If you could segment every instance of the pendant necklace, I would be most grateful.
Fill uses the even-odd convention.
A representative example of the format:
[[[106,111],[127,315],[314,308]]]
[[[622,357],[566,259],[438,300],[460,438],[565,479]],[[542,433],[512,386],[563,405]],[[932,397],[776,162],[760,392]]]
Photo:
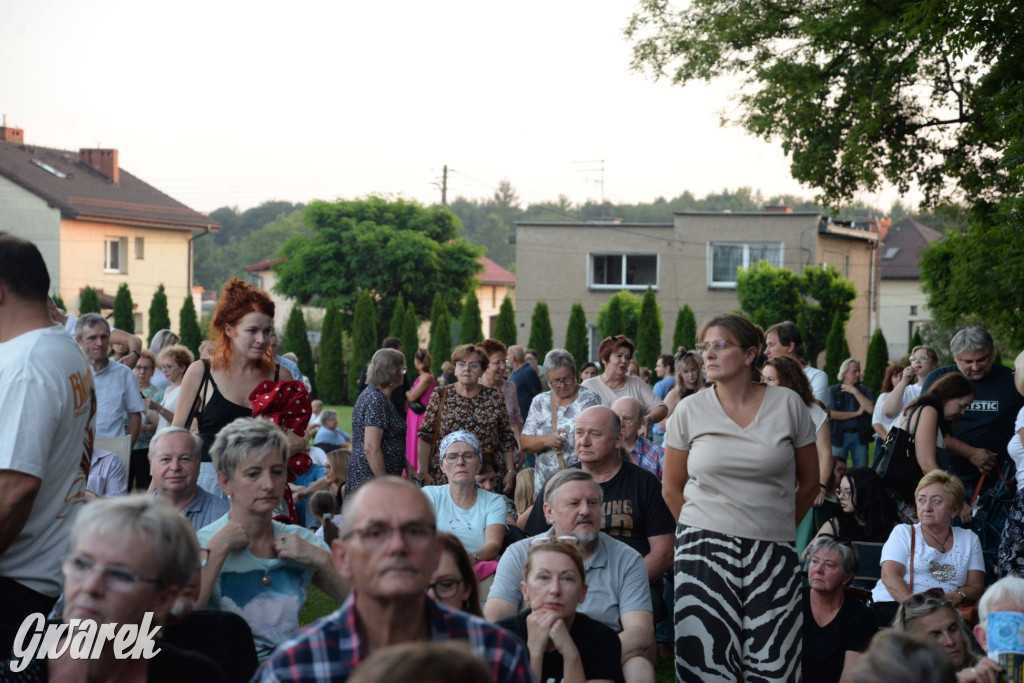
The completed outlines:
[[[941,542],[936,541],[939,546],[939,550],[942,554],[946,552],[945,541],[952,533],[951,527]],[[921,528],[922,532],[928,534],[922,524]],[[930,534],[932,540],[935,541],[936,537]]]
[[[250,556],[258,571],[263,571],[263,576],[260,580],[260,584],[265,587],[271,586],[272,581],[267,568],[262,566],[261,565],[258,559],[247,547],[246,551]]]

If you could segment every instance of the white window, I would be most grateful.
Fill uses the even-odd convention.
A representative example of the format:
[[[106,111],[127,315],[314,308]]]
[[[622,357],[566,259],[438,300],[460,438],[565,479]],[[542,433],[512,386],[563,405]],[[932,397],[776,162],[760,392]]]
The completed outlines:
[[[105,253],[104,266],[104,271],[110,273],[127,273],[127,238],[109,237],[104,240]]]
[[[140,260],[144,259],[144,237],[137,237],[134,239],[135,251],[135,259]]]
[[[776,267],[782,267],[784,247],[782,242],[759,242],[757,243],[708,243],[708,288],[723,288],[734,289],[736,285],[737,270],[741,267],[746,268],[764,259]]]
[[[590,270],[589,285],[590,289],[601,289],[616,290],[627,289],[644,290],[649,286],[656,290],[658,286],[658,274],[659,262],[657,254],[623,254],[591,254],[589,259]]]

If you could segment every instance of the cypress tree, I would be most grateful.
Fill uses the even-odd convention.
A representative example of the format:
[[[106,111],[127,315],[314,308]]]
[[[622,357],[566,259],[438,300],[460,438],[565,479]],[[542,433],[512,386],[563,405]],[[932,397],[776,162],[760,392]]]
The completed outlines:
[[[514,310],[510,297],[506,295],[502,302],[496,322],[494,332],[494,338],[499,340],[507,346],[511,346],[516,344],[517,332],[515,323]]]
[[[372,358],[378,347],[377,338],[377,326],[375,306],[369,291],[363,290],[357,300],[353,318],[352,349],[352,355],[348,370],[349,386],[349,394],[354,400],[358,393],[358,380],[363,368]]]
[[[118,287],[114,301],[113,316],[113,328],[134,334],[135,330],[135,324],[132,298],[127,283],[121,283]]]
[[[430,315],[430,324],[428,333],[429,337],[428,344],[428,351],[433,361],[433,367],[435,370],[435,374],[440,374],[440,363],[447,359],[444,355],[438,356],[439,350],[434,342],[437,339],[442,319],[445,309],[440,293],[435,293],[432,303]]]
[[[149,322],[148,326],[149,334],[147,343],[151,344],[154,336],[160,329],[170,329],[171,325],[168,309],[167,297],[164,286],[161,282],[158,286],[153,296],[149,310]]]
[[[692,309],[687,305],[678,311],[673,338],[673,347],[672,352],[674,353],[681,347],[690,350],[695,346],[697,331],[695,317]]]
[[[79,317],[87,313],[102,313],[97,292],[93,287],[87,285],[83,289],[80,297],[79,310]]]
[[[198,348],[202,340],[202,333],[199,325],[193,300],[191,296],[187,296],[184,301],[179,313],[179,318],[180,344],[192,351],[196,358],[198,358]]]
[[[864,365],[864,383],[873,391],[876,397],[880,392],[880,388],[884,380],[885,369],[888,364],[888,350],[886,340],[880,328],[872,335]]]
[[[475,343],[483,341],[484,337],[482,326],[481,314],[478,300],[475,291],[471,291],[467,296],[464,303],[460,323],[459,338],[460,344]]]
[[[538,352],[538,357],[542,360],[551,349],[553,345],[552,335],[553,335],[548,306],[545,301],[538,301],[534,309],[531,321],[531,329],[528,344],[529,347],[534,349]]]
[[[916,347],[924,345],[920,330],[921,330],[921,326],[916,326],[912,337],[911,338],[909,347],[907,350],[908,357],[910,353]]]
[[[405,306],[403,297],[400,293],[391,316],[388,331],[388,336],[401,339],[403,335],[405,320]]]
[[[333,405],[345,403],[347,399],[346,385],[344,379],[342,327],[342,320],[339,308],[332,302],[328,302],[325,315],[321,329],[321,340],[319,352],[320,360],[317,385],[319,396],[325,403]]]
[[[608,307],[604,315],[601,320],[601,337],[604,338],[616,335],[626,334],[626,317],[619,298],[614,296],[609,299]]]
[[[67,311],[66,305],[62,297],[58,292],[54,292],[51,298],[56,306],[63,311]]]
[[[414,357],[416,352],[419,347],[419,340],[418,335],[419,321],[416,316],[415,309],[413,303],[409,302],[404,314],[403,327],[401,337],[403,344],[403,351],[406,358],[407,366],[407,372],[413,372],[414,367]]]
[[[432,368],[437,376],[441,374],[441,363],[450,360],[452,351],[452,337],[451,333],[452,319],[448,312],[442,307],[439,317],[432,325],[433,329],[429,345],[429,352],[433,361]]]
[[[636,357],[639,365],[653,370],[661,351],[661,320],[658,314],[656,298],[651,287],[649,285],[643,297],[638,325],[636,344]]]
[[[823,369],[827,376],[830,384],[834,383],[842,362],[849,356],[844,354],[843,347],[845,343],[845,325],[841,313],[835,312],[826,343],[826,355],[825,364]]]
[[[301,306],[295,305],[292,309],[286,324],[284,340],[284,351],[296,354],[300,371],[313,383],[314,365],[312,351]]]
[[[573,357],[578,367],[589,360],[589,350],[588,333],[584,309],[581,303],[577,302],[573,304],[570,311],[565,340],[565,348]]]

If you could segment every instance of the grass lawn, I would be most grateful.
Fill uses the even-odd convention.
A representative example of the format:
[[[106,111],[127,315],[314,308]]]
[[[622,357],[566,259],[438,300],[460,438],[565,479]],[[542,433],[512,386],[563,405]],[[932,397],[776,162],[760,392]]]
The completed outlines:
[[[352,418],[353,406],[347,406],[325,405],[324,408],[338,411],[339,423],[339,427],[346,432],[351,434],[352,430]]]

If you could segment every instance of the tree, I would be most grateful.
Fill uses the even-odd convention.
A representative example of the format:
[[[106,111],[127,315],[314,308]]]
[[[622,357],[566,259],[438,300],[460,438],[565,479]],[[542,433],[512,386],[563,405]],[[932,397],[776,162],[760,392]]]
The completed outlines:
[[[459,339],[459,344],[476,343],[484,340],[481,315],[479,304],[475,291],[470,291],[463,304],[462,313],[460,318]]]
[[[158,286],[151,301],[148,318],[149,318],[148,325],[149,332],[148,339],[150,345],[156,333],[162,329],[170,329],[171,325],[168,309],[167,297],[164,286],[161,282]]]
[[[134,334],[135,330],[134,311],[134,307],[129,289],[127,283],[121,283],[118,287],[114,301],[113,316],[113,327],[120,330]]]
[[[737,275],[736,292],[741,308],[750,320],[764,329],[774,324],[788,320],[795,320],[801,310],[802,302],[799,289],[799,278],[792,270],[782,267],[777,267],[765,260],[761,260],[747,268],[740,268]]]
[[[93,287],[86,285],[82,290],[79,305],[79,316],[89,313],[101,313],[101,307],[99,301],[97,292]]]
[[[507,346],[511,346],[516,344],[517,336],[517,331],[515,323],[513,303],[507,294],[502,302],[496,322],[494,332],[494,338],[498,339]]]
[[[192,296],[186,296],[179,312],[179,322],[180,344],[188,348],[198,359],[198,350],[203,337],[199,324]]]
[[[434,373],[439,375],[442,362],[450,360],[453,346],[451,333],[452,319],[447,310],[442,309],[440,314],[436,320],[432,322],[432,328],[431,337],[428,349],[433,362]]]
[[[852,281],[846,278],[832,265],[805,267],[799,281],[803,304],[802,309],[796,321],[802,333],[808,364],[817,368],[817,358],[826,345],[834,315],[838,313],[844,323],[849,319],[852,303],[856,296],[856,289]]]
[[[320,398],[327,404],[341,404],[347,401],[343,356],[343,346],[341,316],[337,306],[328,300],[321,330],[321,340],[319,350],[319,370],[317,378],[317,387]]]
[[[478,260],[481,250],[459,237],[459,219],[442,207],[425,208],[415,202],[372,197],[362,200],[311,203],[304,211],[303,220],[313,231],[312,237],[293,236],[279,251],[286,260],[274,266],[279,276],[277,291],[304,303],[315,297],[330,297],[340,304],[344,320],[351,321],[356,301],[363,291],[372,292],[378,304],[380,321],[390,320],[399,293],[411,304],[419,317],[427,317],[435,293],[455,309],[464,296],[475,288],[474,280],[481,267]]]
[[[314,381],[314,364],[312,352],[308,337],[307,328],[301,307],[296,305],[292,309],[286,324],[283,348],[285,352],[291,352],[296,354],[300,371],[312,382]]]
[[[58,292],[54,292],[51,297],[57,307],[63,311],[66,311],[67,309],[66,305],[62,297]]]
[[[663,322],[659,314],[657,301],[652,289],[649,285],[643,298],[639,319],[636,343],[636,358],[639,365],[653,370],[661,351],[661,334]]]
[[[373,298],[369,291],[362,291],[356,303],[352,326],[352,354],[348,372],[350,395],[354,400],[358,393],[358,380],[363,368],[372,358],[378,347],[376,313]]]
[[[619,291],[610,297],[607,303],[599,309],[597,316],[597,326],[602,332],[602,337],[606,337],[620,334],[628,337],[632,340],[636,340],[642,301],[640,296],[628,291]]]
[[[694,314],[692,310],[687,304],[678,312],[675,327],[673,338],[673,352],[682,347],[690,350],[696,343],[697,328]]]
[[[390,321],[388,331],[388,336],[400,339],[402,338],[404,329],[406,308],[404,299],[400,293],[398,299],[395,305]]]
[[[536,350],[540,359],[543,359],[553,346],[553,335],[548,306],[545,301],[538,301],[535,306],[531,320],[531,327],[528,346]]]
[[[914,332],[911,338],[908,349],[908,356],[913,349],[924,344],[921,334],[921,330],[920,326],[915,326]]]
[[[825,366],[823,370],[831,383],[836,376],[843,360],[847,358],[848,351],[844,353],[845,335],[845,323],[841,313],[836,312],[832,320],[832,324],[827,338]]]
[[[578,367],[589,360],[589,351],[588,332],[586,324],[585,313],[582,304],[577,302],[572,305],[569,316],[565,340],[565,348],[573,357]]]
[[[412,372],[414,368],[414,357],[419,347],[419,338],[418,334],[419,326],[419,321],[416,315],[414,308],[411,303],[406,308],[404,317],[401,337],[403,344],[403,351],[406,358],[408,372]]]
[[[872,335],[864,365],[863,382],[873,391],[875,396],[878,396],[884,379],[885,371],[889,361],[887,343],[880,327]]]

